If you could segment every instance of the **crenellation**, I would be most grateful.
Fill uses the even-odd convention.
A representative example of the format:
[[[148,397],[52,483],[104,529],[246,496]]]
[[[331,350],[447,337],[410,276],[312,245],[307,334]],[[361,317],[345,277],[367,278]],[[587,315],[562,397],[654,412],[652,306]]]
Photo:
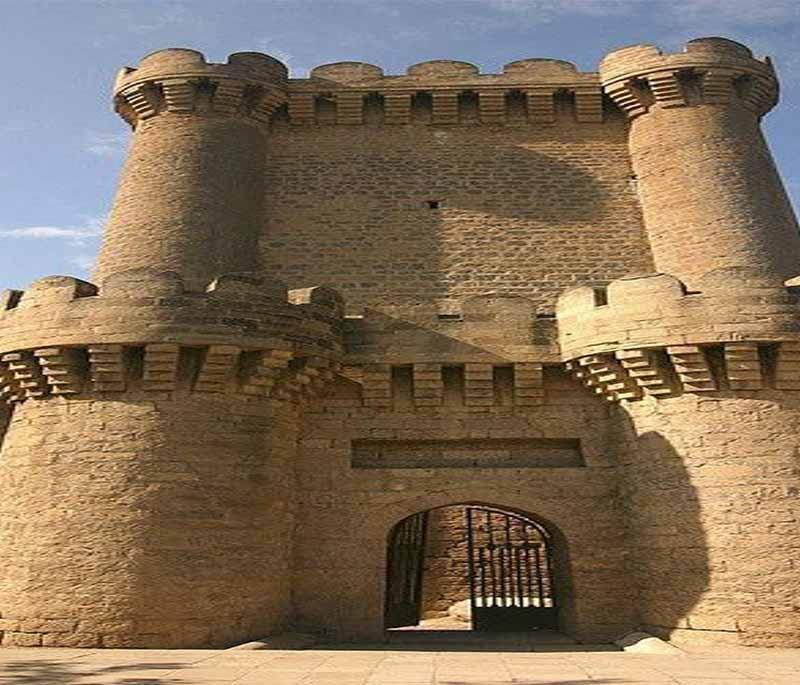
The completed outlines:
[[[694,345],[679,345],[677,346],[668,346],[666,350],[674,367],[676,373],[682,384],[683,391],[692,392],[712,392],[719,389],[718,381],[713,371],[707,355],[706,348]]]
[[[757,343],[751,342],[727,342],[724,347],[724,353],[726,372],[729,387],[733,390],[761,390],[764,386],[764,379],[762,373],[762,366]]]
[[[239,347],[227,345],[214,345],[206,349],[197,378],[194,382],[194,392],[221,393],[225,392],[229,384],[233,379],[238,364],[241,351]]]
[[[126,370],[127,370],[125,349],[122,345],[101,344],[88,346],[89,376],[93,390],[97,392],[123,392],[126,388]]]
[[[33,353],[37,360],[49,387],[49,392],[55,395],[65,395],[78,394],[83,390],[87,368],[87,361],[84,350],[76,348],[48,348],[35,350]]]
[[[545,86],[532,88],[526,90],[528,115],[533,123],[546,124],[550,124],[555,123],[556,118],[555,105],[555,92],[553,88]]]
[[[7,386],[3,389],[8,393],[5,400],[9,403],[26,399],[42,397],[47,391],[46,379],[36,358],[31,351],[23,351],[23,352],[4,354],[1,359],[8,366]]]
[[[543,364],[538,362],[518,362],[513,365],[513,390],[514,404],[518,406],[530,406],[539,405],[544,402],[544,383]]]
[[[175,389],[178,379],[178,364],[180,347],[176,344],[170,343],[147,344],[144,349],[144,357],[142,379],[142,386],[146,391],[155,392],[168,392]]]
[[[720,87],[729,76],[735,79],[748,79],[753,85],[751,93],[742,98],[742,102],[760,117],[777,103],[777,83],[771,62],[755,59],[747,48],[727,39],[707,38],[689,42],[683,52],[674,54],[663,53],[653,46],[645,45],[624,48],[611,53],[600,64],[600,74],[604,90],[630,117],[637,117],[649,111],[652,105],[669,108],[704,104],[721,104]],[[699,76],[700,102],[694,102],[686,96],[680,80],[687,76]],[[642,83],[646,83],[655,98],[651,103],[644,103],[639,95]],[[732,102],[727,98],[723,98],[723,102]]]
[[[135,130],[92,282],[56,275],[2,295],[0,306],[0,555],[0,644],[41,647],[222,648],[287,631],[321,634],[336,640],[382,641],[387,627],[418,621],[419,597],[404,597],[402,621],[391,601],[410,584],[397,581],[395,532],[470,505],[526,516],[541,534],[549,595],[547,623],[529,613],[529,628],[555,627],[581,642],[604,642],[638,629],[671,639],[800,647],[800,618],[786,573],[800,554],[799,540],[777,534],[797,523],[797,429],[800,412],[800,238],[758,122],[778,98],[772,65],[733,41],[705,37],[673,55],[643,44],[612,52],[594,74],[559,60],[523,58],[490,75],[469,62],[433,59],[393,75],[362,61],[320,65],[306,79],[289,79],[285,65],[261,53],[234,53],[221,65],[190,49],[161,50],[120,72],[114,91],[115,107]],[[447,562],[467,549],[463,519],[450,525],[447,544],[465,549],[418,568],[423,588],[435,586],[438,610],[459,601]],[[752,584],[768,587],[768,606],[753,601]]]

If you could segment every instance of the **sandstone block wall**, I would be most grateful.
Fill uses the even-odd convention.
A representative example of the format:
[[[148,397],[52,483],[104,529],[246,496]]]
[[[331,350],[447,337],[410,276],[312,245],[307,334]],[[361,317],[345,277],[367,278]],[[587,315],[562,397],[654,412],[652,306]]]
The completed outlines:
[[[15,412],[3,444],[0,483],[3,492],[0,531],[6,561],[0,570],[3,645],[79,647],[222,647],[279,630],[287,624],[289,600],[288,570],[292,513],[290,465],[296,440],[294,418],[281,409],[258,401],[224,396],[139,392],[116,399],[105,394],[24,402]]]
[[[448,406],[402,404],[397,386],[390,386],[387,403],[374,405],[366,383],[339,381],[316,409],[306,414],[296,469],[298,495],[293,584],[294,624],[300,629],[320,630],[339,639],[376,639],[382,636],[387,544],[392,527],[409,514],[442,506],[478,502],[528,513],[551,529],[554,536],[554,572],[563,629],[586,640],[606,640],[635,622],[633,601],[625,582],[623,520],[616,493],[617,483],[613,452],[609,452],[605,428],[608,408],[555,369],[546,371],[543,398],[535,406]],[[399,441],[423,438],[443,443],[470,438],[501,440],[511,437],[532,440],[578,438],[586,465],[503,467],[478,452],[474,466],[443,467],[440,463],[420,464],[413,468],[374,465],[353,469],[353,441],[365,439]],[[319,589],[323,584],[328,589],[321,597]]]
[[[651,631],[677,641],[710,640],[761,646],[800,644],[800,626],[796,603],[798,592],[798,547],[800,543],[800,502],[798,495],[797,433],[800,416],[797,392],[763,390],[759,392],[688,394],[674,399],[629,402],[619,416],[617,450],[622,485],[621,496],[629,529],[631,581],[638,591],[641,622]]]
[[[467,63],[435,59],[389,77],[374,65],[347,62],[317,67],[307,79],[287,79],[286,67],[264,54],[238,53],[215,65],[190,49],[158,51],[118,76],[114,106],[136,132],[97,268],[97,285],[57,275],[0,297],[0,421],[6,425],[0,458],[0,635],[10,645],[218,647],[289,628],[345,639],[382,638],[387,544],[392,526],[413,513],[472,502],[526,513],[551,534],[560,628],[584,641],[608,640],[639,626],[678,639],[800,646],[800,611],[796,602],[797,434],[800,346],[796,285],[785,286],[799,261],[797,227],[757,124],[778,98],[773,67],[731,40],[693,40],[678,54],[638,45],[609,54],[595,75],[558,60],[521,59],[490,75]]]
[[[470,598],[470,590],[467,529],[463,507],[453,506],[433,510],[429,513],[423,576],[423,587],[422,609],[423,615],[438,615],[448,610],[453,604]]]
[[[618,114],[610,113],[605,123],[580,123],[564,112],[551,124],[532,122],[520,116],[503,126],[466,121],[440,128],[417,120],[401,127],[369,123],[345,128],[323,120],[307,127],[277,122],[272,134],[266,190],[267,215],[261,242],[263,263],[273,265],[276,274],[293,288],[310,282],[329,285],[343,293],[351,309],[399,307],[407,310],[420,303],[494,292],[530,297],[541,311],[551,311],[557,293],[578,281],[598,284],[627,273],[651,269],[651,258],[642,234],[639,204],[631,183],[626,128]]]

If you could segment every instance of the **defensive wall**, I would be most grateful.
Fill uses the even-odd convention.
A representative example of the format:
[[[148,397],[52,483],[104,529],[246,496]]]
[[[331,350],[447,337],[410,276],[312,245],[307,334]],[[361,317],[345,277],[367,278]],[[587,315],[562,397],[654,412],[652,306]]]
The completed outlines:
[[[339,639],[382,638],[387,544],[393,526],[410,514],[448,505],[480,503],[528,514],[552,536],[560,628],[582,640],[609,640],[638,626],[676,640],[800,646],[797,568],[800,514],[797,452],[800,364],[796,289],[785,283],[799,272],[797,226],[758,124],[778,98],[773,67],[733,41],[706,37],[671,55],[643,45],[612,52],[592,74],[559,60],[521,59],[490,75],[467,63],[441,60],[418,64],[396,77],[361,62],[324,65],[295,80],[278,61],[257,53],[237,53],[220,65],[187,48],[158,51],[120,74],[115,89],[115,108],[136,131],[91,283],[59,275],[4,294],[0,316],[2,395],[11,410],[0,458],[0,626],[6,646],[222,647],[292,628]]]

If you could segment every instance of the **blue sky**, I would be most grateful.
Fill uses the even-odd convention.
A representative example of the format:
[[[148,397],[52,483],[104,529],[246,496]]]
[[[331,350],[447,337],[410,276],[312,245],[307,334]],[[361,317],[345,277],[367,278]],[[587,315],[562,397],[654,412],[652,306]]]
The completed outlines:
[[[399,73],[409,64],[439,57],[474,62],[488,73],[508,62],[528,57],[551,57],[573,61],[583,70],[594,70],[605,52],[624,45],[646,42],[674,51],[687,39],[717,34],[744,42],[760,55],[768,54],[775,60],[783,86],[782,105],[767,117],[765,126],[779,166],[796,205],[800,197],[800,151],[796,123],[800,101],[800,0],[357,0],[0,0],[0,167],[0,272],[4,287],[22,287],[39,276],[66,273],[86,278],[97,247],[104,216],[109,208],[129,133],[126,127],[110,110],[110,87],[117,69],[158,48],[183,46],[199,49],[211,60],[221,61],[231,52],[250,50],[264,51],[286,62],[297,78],[316,65],[339,60],[358,60],[379,64],[389,73]]]

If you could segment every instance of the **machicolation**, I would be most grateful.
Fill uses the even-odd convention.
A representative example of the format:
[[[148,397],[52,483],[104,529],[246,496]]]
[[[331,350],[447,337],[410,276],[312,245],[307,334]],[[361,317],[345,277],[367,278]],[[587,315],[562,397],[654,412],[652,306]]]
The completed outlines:
[[[43,278],[0,301],[0,396],[4,405],[0,471],[0,635],[3,646],[218,648],[290,630],[341,640],[380,640],[388,630],[454,611],[478,630],[556,628],[582,641],[608,641],[637,628],[672,640],[800,647],[800,304],[794,279],[800,272],[798,225],[760,129],[760,120],[778,101],[778,83],[771,62],[724,38],[701,38],[672,55],[645,44],[611,52],[592,73],[560,60],[520,59],[491,75],[464,61],[436,60],[415,64],[398,76],[359,61],[322,65],[298,80],[275,58],[245,51],[214,65],[193,49],[161,50],[118,74],[113,105],[134,133],[91,283],[62,275]]]

